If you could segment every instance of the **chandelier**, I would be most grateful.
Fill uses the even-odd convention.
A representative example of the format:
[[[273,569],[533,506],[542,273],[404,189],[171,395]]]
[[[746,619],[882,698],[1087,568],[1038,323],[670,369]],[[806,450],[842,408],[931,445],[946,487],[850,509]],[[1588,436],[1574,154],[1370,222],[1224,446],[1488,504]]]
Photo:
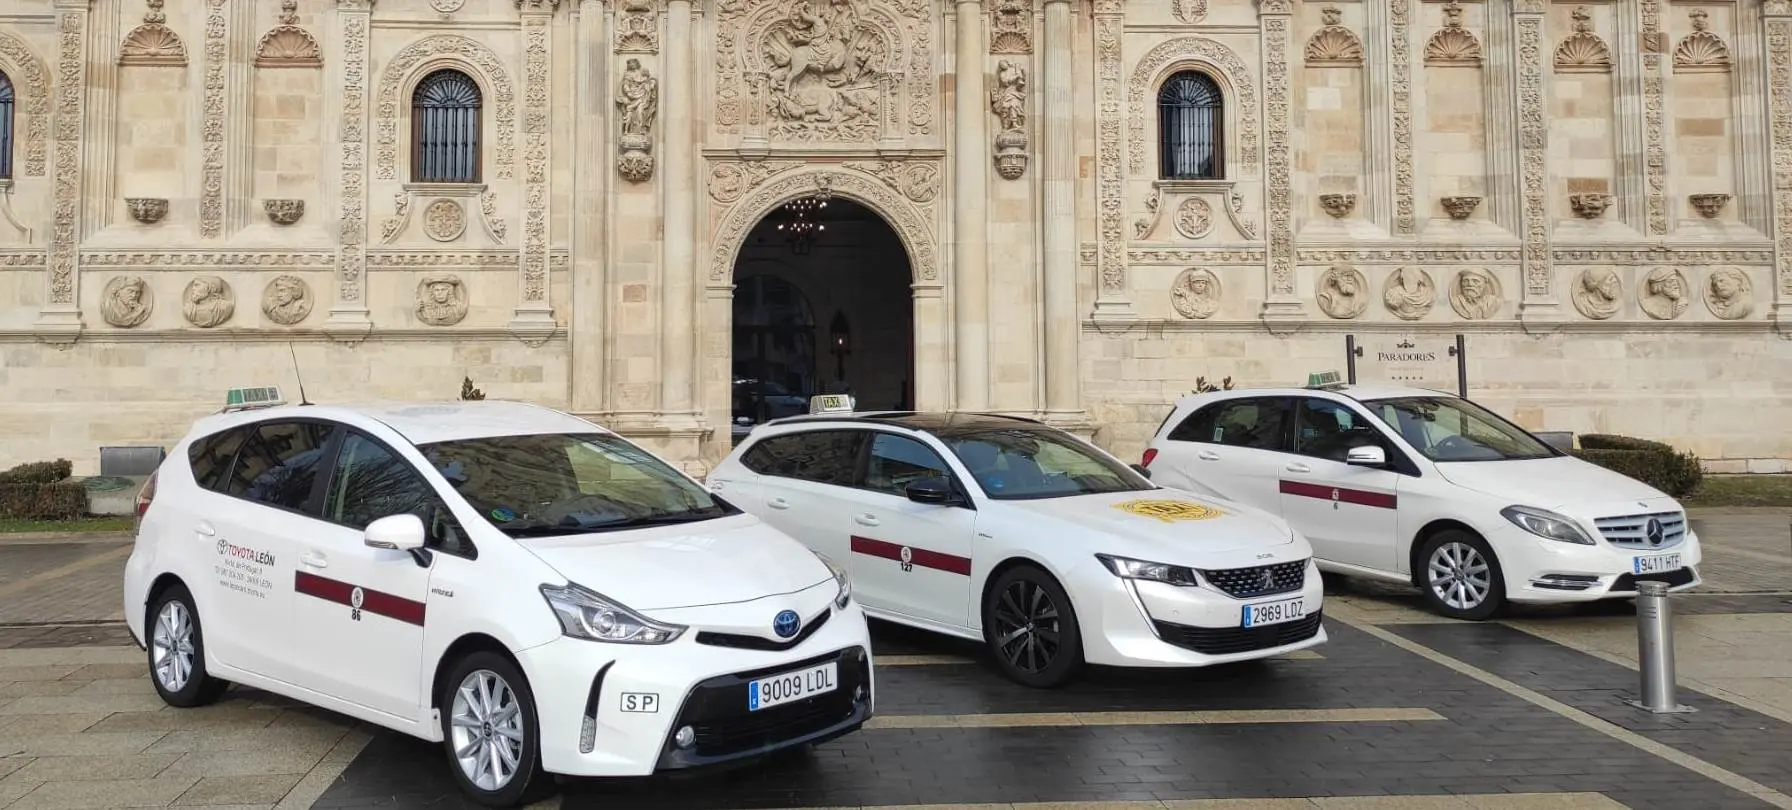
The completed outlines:
[[[783,208],[784,218],[777,226],[778,231],[784,234],[790,251],[797,255],[804,255],[810,252],[818,235],[825,230],[825,225],[816,220],[820,212],[827,207],[830,195],[822,191],[786,203]]]

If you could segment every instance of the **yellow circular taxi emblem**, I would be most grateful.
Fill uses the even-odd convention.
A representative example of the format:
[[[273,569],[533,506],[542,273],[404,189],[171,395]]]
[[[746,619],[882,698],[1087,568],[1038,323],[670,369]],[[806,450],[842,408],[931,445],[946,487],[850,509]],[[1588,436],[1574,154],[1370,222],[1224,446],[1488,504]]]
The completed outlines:
[[[1131,514],[1154,518],[1166,522],[1170,522],[1213,519],[1225,515],[1221,511],[1192,502],[1175,500],[1133,500],[1117,504],[1116,507]]]

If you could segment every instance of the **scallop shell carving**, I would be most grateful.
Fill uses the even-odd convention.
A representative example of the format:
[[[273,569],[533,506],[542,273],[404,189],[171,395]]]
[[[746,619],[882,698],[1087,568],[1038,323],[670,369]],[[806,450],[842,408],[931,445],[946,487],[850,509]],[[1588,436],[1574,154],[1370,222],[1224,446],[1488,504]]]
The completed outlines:
[[[1611,72],[1613,64],[1611,51],[1601,38],[1589,32],[1577,32],[1561,42],[1555,51],[1554,62],[1557,72],[1572,73],[1578,72],[1591,73]]]
[[[318,67],[322,64],[320,47],[316,39],[306,30],[294,25],[280,25],[269,31],[258,41],[255,62],[258,67],[285,68]]]
[[[1479,64],[1482,58],[1481,44],[1473,34],[1462,28],[1446,28],[1439,31],[1430,38],[1425,50],[1425,61],[1427,65],[1448,66],[1471,66]]]
[[[121,44],[118,64],[126,66],[185,66],[188,62],[187,51],[180,37],[167,26],[157,23],[146,23],[138,26],[128,33]]]
[[[1674,67],[1676,72],[1720,72],[1727,71],[1731,64],[1731,55],[1728,47],[1718,36],[1708,31],[1701,30],[1693,33],[1681,40],[1674,52]]]
[[[1308,41],[1305,48],[1305,58],[1308,65],[1321,65],[1344,66],[1361,64],[1363,57],[1363,45],[1355,33],[1340,25],[1331,25],[1318,30]]]

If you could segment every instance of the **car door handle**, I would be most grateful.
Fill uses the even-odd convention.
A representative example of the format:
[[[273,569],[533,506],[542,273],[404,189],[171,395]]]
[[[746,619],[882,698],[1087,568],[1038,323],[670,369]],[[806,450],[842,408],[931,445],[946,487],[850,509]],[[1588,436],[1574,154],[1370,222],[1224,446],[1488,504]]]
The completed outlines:
[[[865,526],[875,526],[879,525],[879,520],[872,514],[867,513],[855,516],[855,522]]]
[[[1311,469],[1307,464],[1301,463],[1290,463],[1285,468],[1288,472],[1301,473],[1307,473],[1311,471]]]
[[[788,509],[789,505],[787,501],[781,498],[772,498],[767,501],[768,506],[775,509]]]
[[[327,560],[325,556],[320,553],[314,552],[309,552],[302,556],[301,561],[304,565],[314,568],[323,568],[327,567]]]
[[[1197,454],[1199,459],[1210,461],[1215,461],[1220,460],[1220,456],[1218,454],[1211,451],[1203,451]]]
[[[205,537],[212,537],[216,534],[215,529],[212,525],[206,522],[202,522],[196,526],[194,530],[196,534]]]

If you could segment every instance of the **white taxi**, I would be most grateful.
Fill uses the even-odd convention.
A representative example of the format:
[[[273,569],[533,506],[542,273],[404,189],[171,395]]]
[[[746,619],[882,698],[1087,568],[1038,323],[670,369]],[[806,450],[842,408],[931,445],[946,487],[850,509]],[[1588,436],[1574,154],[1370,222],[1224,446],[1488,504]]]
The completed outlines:
[[[1084,663],[1147,667],[1193,667],[1265,658],[1324,643],[1321,583],[1306,540],[1279,519],[1253,508],[1156,486],[1137,470],[1069,433],[1028,419],[994,414],[896,413],[824,413],[776,420],[757,427],[706,478],[712,489],[819,552],[846,562],[865,612],[874,618],[984,642],[1004,675],[1027,686],[1050,687],[1070,681]]]
[[[1435,612],[1457,619],[1480,620],[1494,616],[1508,602],[1569,602],[1635,596],[1639,580],[1662,580],[1674,591],[1697,587],[1702,550],[1680,503],[1644,483],[1566,454],[1473,402],[1439,391],[1402,387],[1318,384],[1304,388],[1224,390],[1180,398],[1146,448],[1142,461],[1161,482],[1240,501],[1278,514],[1311,540],[1322,571],[1413,584]]]
[[[217,700],[230,683],[267,690],[426,740],[440,742],[462,791],[489,807],[530,803],[553,790],[552,776],[636,776],[746,759],[847,734],[873,714],[870,642],[845,572],[627,440],[580,418],[533,405],[495,401],[347,406],[281,404],[203,417],[161,465],[139,496],[136,540],[123,580],[124,613],[134,637],[147,651],[154,687],[168,704],[185,708]]]

